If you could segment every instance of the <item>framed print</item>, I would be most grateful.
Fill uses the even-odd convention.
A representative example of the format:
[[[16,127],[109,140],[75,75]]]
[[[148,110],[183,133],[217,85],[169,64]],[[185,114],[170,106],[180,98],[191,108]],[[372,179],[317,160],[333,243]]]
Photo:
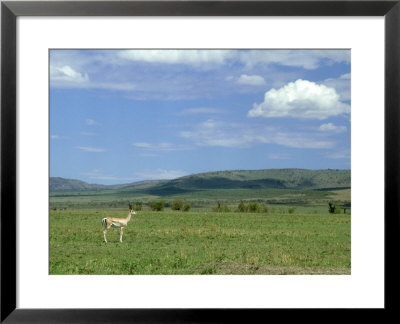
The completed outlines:
[[[391,248],[398,245],[399,83],[399,27],[400,4],[396,1],[147,1],[37,2],[3,1],[1,7],[2,41],[1,158],[1,321],[8,322],[200,322],[234,322],[239,314],[246,316],[264,315],[269,309],[342,309],[351,308],[393,310],[395,305],[391,296],[398,286]]]

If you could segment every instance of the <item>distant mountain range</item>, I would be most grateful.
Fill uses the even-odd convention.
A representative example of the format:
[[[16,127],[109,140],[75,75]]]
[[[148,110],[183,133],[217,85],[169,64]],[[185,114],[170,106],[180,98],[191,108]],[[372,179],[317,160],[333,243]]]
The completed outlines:
[[[240,170],[209,172],[190,175],[171,180],[165,180],[143,181],[126,184],[111,185],[91,184],[79,180],[56,177],[50,177],[50,192],[69,191],[86,191],[115,190],[123,192],[144,192],[152,194],[161,195],[180,193],[191,191],[213,189],[325,189],[351,188],[351,174],[350,170],[337,170],[333,169],[321,170],[293,169],[266,169],[264,170]]]
[[[90,184],[86,182],[80,180],[63,178],[61,177],[50,177],[50,192],[67,191],[91,191],[108,190],[112,190],[121,189],[127,187],[145,187],[149,185],[164,182],[168,180],[153,180],[141,181],[125,184],[108,185],[98,184]]]
[[[105,185],[95,184],[90,184],[86,182],[78,180],[73,179],[69,179],[58,177],[50,177],[50,192],[57,191],[72,191],[95,190],[100,190],[105,189],[109,186]]]

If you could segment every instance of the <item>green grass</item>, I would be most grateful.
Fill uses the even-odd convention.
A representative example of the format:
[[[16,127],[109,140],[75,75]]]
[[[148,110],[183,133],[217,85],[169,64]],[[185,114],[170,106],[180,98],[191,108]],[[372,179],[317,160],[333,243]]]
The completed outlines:
[[[103,239],[101,219],[106,216],[126,217],[127,209],[71,209],[50,211],[50,274],[250,274],[350,274],[350,214],[331,215],[316,208],[314,213],[304,214],[302,208],[296,208],[295,214],[267,213],[218,213],[206,211],[192,211],[188,212],[172,211],[155,212],[143,211],[134,216],[124,232],[123,243],[119,243],[119,229],[110,229],[107,234],[108,244],[103,243]]]

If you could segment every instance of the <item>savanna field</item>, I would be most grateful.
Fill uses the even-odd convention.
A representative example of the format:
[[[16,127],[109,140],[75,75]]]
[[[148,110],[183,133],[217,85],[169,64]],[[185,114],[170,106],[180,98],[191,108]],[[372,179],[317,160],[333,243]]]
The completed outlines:
[[[351,274],[351,204],[350,171],[336,170],[313,171],[298,169],[283,169],[281,170],[231,171],[198,174],[167,181],[143,182],[111,187],[91,185],[79,181],[55,178],[50,181],[50,251],[49,274],[113,274],[132,275],[163,274],[168,275],[207,274]],[[124,230],[123,243],[119,242],[120,232],[118,228],[110,228],[107,233],[108,244],[104,243],[102,218],[107,217],[127,217],[130,202],[137,211]],[[336,207],[329,211],[329,204]]]
[[[266,213],[230,212],[215,212],[204,210],[192,210],[187,212],[170,210],[158,211],[143,210],[134,215],[124,231],[123,242],[119,243],[119,229],[113,228],[107,232],[108,243],[103,243],[103,227],[101,221],[102,217],[126,217],[128,209],[120,208],[98,209],[54,209],[50,211],[50,259],[49,270],[50,274],[141,274],[306,274],[350,274],[351,264],[350,214],[329,214],[325,208],[301,208],[294,213],[287,213],[282,209]]]

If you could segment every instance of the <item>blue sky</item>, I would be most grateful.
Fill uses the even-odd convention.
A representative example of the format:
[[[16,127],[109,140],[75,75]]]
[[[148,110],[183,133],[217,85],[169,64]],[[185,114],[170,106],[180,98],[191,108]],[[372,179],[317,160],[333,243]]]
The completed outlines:
[[[351,67],[349,50],[50,50],[50,176],[78,179],[92,183],[113,184],[155,179],[171,179],[189,174],[212,171],[240,169],[293,168],[322,169],[350,169],[350,93]]]

